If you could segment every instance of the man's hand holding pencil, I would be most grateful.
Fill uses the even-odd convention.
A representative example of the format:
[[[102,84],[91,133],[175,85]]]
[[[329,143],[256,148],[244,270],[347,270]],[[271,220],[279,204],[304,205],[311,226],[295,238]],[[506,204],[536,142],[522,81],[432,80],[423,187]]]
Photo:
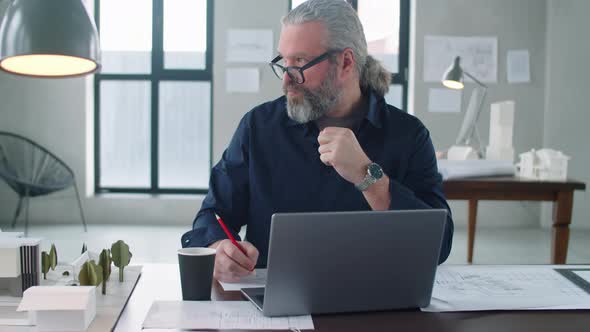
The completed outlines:
[[[215,261],[214,278],[223,282],[239,282],[242,277],[252,274],[258,258],[259,252],[253,245],[246,241],[238,242],[233,237],[220,217],[216,215],[217,220],[229,239],[220,240],[208,246],[217,250]]]

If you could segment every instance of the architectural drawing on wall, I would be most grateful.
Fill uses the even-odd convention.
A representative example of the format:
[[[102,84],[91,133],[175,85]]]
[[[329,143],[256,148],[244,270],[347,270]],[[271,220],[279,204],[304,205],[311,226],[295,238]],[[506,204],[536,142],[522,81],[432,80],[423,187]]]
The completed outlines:
[[[230,29],[227,31],[226,54],[226,62],[259,63],[265,63],[271,60],[273,55],[273,31],[269,29]]]
[[[529,51],[525,49],[526,50],[511,50],[507,51],[507,66],[506,64],[507,79],[508,83],[528,83],[531,81],[530,74],[530,56]]]
[[[461,65],[465,71],[469,72],[483,82],[497,83],[498,45],[498,41],[497,37],[468,37],[446,36],[424,36],[424,47],[423,76],[425,82],[439,82],[448,66],[456,56],[461,56]]]
[[[3,235],[0,239],[0,295],[8,295],[16,297],[21,297],[24,291],[30,287],[35,286],[40,284],[41,273],[40,258],[40,245],[41,239],[37,238],[11,237],[7,236]]]

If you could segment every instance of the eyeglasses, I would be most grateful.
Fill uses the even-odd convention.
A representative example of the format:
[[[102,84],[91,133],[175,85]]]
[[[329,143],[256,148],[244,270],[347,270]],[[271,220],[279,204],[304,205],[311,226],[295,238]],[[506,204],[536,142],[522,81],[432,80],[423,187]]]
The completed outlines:
[[[301,84],[305,82],[305,78],[303,72],[307,69],[329,58],[335,51],[328,51],[317,57],[301,67],[295,66],[288,66],[286,67],[276,63],[284,58],[280,54],[269,63],[274,73],[278,78],[282,80],[285,72],[287,73],[290,79],[298,84]]]

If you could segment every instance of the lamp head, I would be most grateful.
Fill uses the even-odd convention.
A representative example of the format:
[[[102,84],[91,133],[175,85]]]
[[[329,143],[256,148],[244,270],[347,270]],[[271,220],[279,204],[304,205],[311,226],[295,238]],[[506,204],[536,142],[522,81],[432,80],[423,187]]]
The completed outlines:
[[[460,58],[458,55],[454,60],[454,61],[445,72],[442,79],[442,84],[447,87],[453,89],[464,89],[463,78],[463,71],[460,65]]]
[[[37,77],[69,77],[89,74],[97,71],[100,66],[100,50],[98,33],[93,21],[80,0],[14,0],[8,8],[0,26],[0,69],[13,74]]]

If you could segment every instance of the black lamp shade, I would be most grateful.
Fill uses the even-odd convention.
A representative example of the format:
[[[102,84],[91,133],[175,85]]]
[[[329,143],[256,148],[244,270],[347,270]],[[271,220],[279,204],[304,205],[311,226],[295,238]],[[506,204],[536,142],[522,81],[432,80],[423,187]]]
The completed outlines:
[[[460,65],[460,58],[458,55],[454,60],[453,64],[446,70],[443,76],[442,81],[443,85],[449,88],[454,89],[463,89],[464,86],[463,81],[463,71]]]
[[[65,77],[78,76],[96,72],[100,67],[100,55],[99,38],[95,24],[80,0],[14,0],[8,8],[0,26],[0,69],[14,74],[39,77]]]

